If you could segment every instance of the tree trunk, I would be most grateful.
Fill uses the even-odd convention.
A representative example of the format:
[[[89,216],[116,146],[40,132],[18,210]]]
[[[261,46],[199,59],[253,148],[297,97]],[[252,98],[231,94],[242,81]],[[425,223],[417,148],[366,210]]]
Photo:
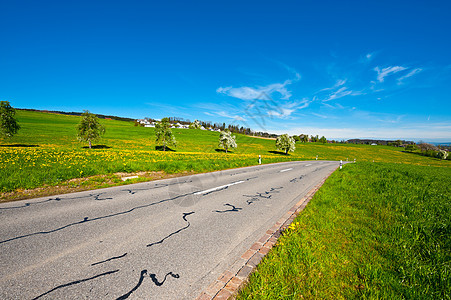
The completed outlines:
[[[88,141],[89,145],[90,150],[92,148],[91,145],[91,140]]]

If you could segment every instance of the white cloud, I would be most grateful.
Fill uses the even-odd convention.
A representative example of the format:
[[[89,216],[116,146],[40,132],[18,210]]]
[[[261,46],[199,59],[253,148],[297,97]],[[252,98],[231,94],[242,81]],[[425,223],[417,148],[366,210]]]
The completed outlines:
[[[334,86],[327,88],[322,89],[317,92],[317,93],[329,90],[332,90],[337,88],[343,85],[347,82],[347,79],[342,79],[344,80],[337,80],[335,84],[334,85]]]
[[[219,116],[227,118],[232,119],[235,121],[247,121],[246,119],[238,115],[231,115],[223,111],[217,111],[213,112],[204,112],[206,115],[214,117],[215,116]]]
[[[354,95],[352,90],[348,90],[348,88],[346,87],[341,87],[341,88],[334,92],[329,95],[327,99],[323,100],[324,101],[330,101],[336,99],[337,99],[350,95]]]
[[[400,85],[403,84],[403,81],[408,78],[413,76],[418,73],[422,71],[422,69],[421,68],[417,68],[415,69],[414,69],[407,74],[397,79],[398,83],[396,84]]]
[[[243,100],[252,100],[256,99],[265,100],[273,94],[277,93],[281,96],[280,99],[287,100],[292,96],[291,91],[287,90],[287,86],[297,81],[301,78],[299,73],[293,71],[296,77],[293,80],[289,79],[284,81],[283,83],[276,83],[270,84],[266,86],[260,86],[255,88],[246,86],[236,88],[232,87],[219,87],[215,92],[220,93]]]
[[[252,100],[261,97],[262,93],[263,92],[249,87],[244,87],[238,88],[228,87],[222,88],[224,87],[220,87],[215,91],[218,93],[222,93],[232,97],[238,98],[244,100]]]
[[[389,67],[381,69],[379,67],[375,67],[374,70],[375,71],[378,73],[377,80],[380,82],[384,82],[385,77],[391,74],[395,74],[396,73],[407,69],[406,67],[398,66],[391,66],[393,67]]]
[[[291,114],[297,110],[299,110],[308,107],[311,102],[310,100],[304,99],[303,101],[299,102],[288,103],[267,112],[268,115],[272,117],[276,117],[280,118],[285,119],[291,116]]]
[[[320,118],[327,119],[328,117],[328,116],[315,113],[311,113],[311,114]]]
[[[267,112],[269,116],[272,116],[280,118],[286,118],[290,116],[295,110],[296,109],[281,108],[280,112],[272,110]]]

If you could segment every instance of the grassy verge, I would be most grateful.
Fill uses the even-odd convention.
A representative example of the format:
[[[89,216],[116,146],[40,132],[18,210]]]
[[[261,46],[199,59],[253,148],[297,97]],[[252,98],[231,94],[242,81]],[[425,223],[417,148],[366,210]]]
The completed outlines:
[[[451,198],[450,183],[451,169],[447,168],[380,163],[358,163],[345,166],[342,171],[334,173],[317,193],[307,207],[297,218],[250,278],[250,282],[241,292],[238,299],[350,299],[354,298],[373,299],[451,299]]]

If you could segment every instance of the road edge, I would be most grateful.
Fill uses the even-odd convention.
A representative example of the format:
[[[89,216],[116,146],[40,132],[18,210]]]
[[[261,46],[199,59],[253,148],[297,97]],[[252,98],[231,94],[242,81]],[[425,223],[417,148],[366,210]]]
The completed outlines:
[[[196,300],[220,300],[232,298],[234,299],[240,288],[247,282],[249,277],[263,258],[268,254],[272,247],[276,244],[277,240],[281,234],[293,221],[307,205],[316,193],[325,182],[330,175],[338,169],[338,166],[327,175],[313,188],[304,196],[282,217],[256,242],[227,270],[221,274],[221,276],[200,293]]]

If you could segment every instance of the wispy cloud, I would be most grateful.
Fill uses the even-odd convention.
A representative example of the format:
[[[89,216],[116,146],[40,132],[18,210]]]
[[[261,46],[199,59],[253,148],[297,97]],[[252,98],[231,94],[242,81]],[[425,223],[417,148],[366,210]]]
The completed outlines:
[[[414,76],[416,74],[417,74],[423,70],[421,68],[417,68],[415,69],[414,69],[407,74],[397,79],[397,84],[400,85],[404,83],[403,81],[408,78]]]
[[[315,116],[323,119],[327,119],[328,117],[328,116],[320,114],[314,113],[310,113]]]
[[[304,109],[302,108],[307,108],[311,102],[310,100],[304,99],[303,101],[290,103],[285,104],[267,112],[268,115],[272,117],[277,117],[283,119],[285,119],[291,116],[291,114],[297,110]]]
[[[347,79],[342,79],[344,80],[337,80],[335,84],[334,85],[334,86],[322,89],[317,92],[318,93],[325,91],[332,90],[337,88],[343,85],[347,82]]]
[[[338,103],[335,103],[335,105],[332,105],[326,102],[322,102],[322,106],[323,105],[328,108],[333,109],[344,109],[345,107]]]
[[[334,92],[329,95],[327,99],[323,100],[324,101],[329,101],[337,99],[350,95],[354,95],[352,90],[350,90],[346,87],[341,87],[341,88]]]
[[[219,116],[227,118],[232,119],[235,121],[247,121],[244,117],[237,115],[231,115],[223,111],[217,111],[215,112],[204,112],[204,114],[211,116]]]
[[[380,82],[384,82],[385,77],[390,76],[388,75],[394,74],[407,69],[406,67],[400,66],[390,66],[392,67],[388,67],[380,69],[379,67],[375,67],[374,70],[375,71],[378,73],[377,78],[378,81]]]
[[[243,100],[251,100],[260,99],[262,100],[276,93],[280,94],[280,99],[287,100],[292,96],[291,91],[286,87],[296,81],[300,80],[300,74],[294,71],[295,78],[286,80],[282,83],[276,83],[270,84],[266,86],[250,87],[246,86],[235,88],[231,86],[229,87],[219,87],[215,92],[223,94]]]

